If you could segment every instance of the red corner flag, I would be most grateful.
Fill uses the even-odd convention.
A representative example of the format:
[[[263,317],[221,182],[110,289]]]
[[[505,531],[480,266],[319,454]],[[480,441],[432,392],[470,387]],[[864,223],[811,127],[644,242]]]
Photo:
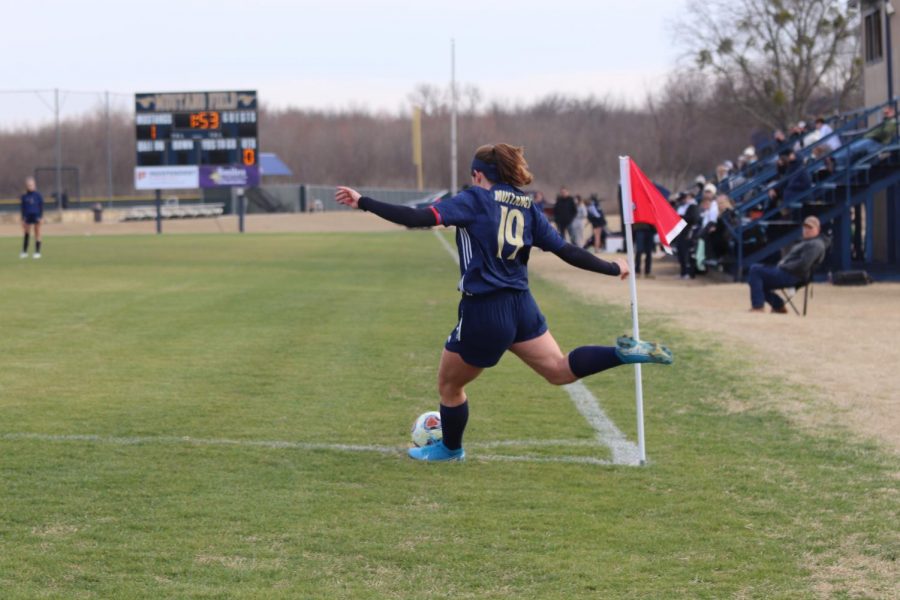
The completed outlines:
[[[670,245],[677,235],[686,227],[686,223],[672,208],[656,187],[639,168],[633,160],[629,159],[629,176],[633,209],[633,217],[631,222],[650,224],[655,227],[659,235],[660,241],[665,251],[671,255],[672,252]]]

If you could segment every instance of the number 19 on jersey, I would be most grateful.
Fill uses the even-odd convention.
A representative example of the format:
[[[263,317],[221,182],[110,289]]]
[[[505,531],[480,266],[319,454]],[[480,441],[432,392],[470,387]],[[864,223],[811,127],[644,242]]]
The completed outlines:
[[[503,252],[505,244],[513,246],[513,252],[506,257],[507,260],[514,260],[517,254],[524,244],[525,217],[520,210],[501,205],[501,216],[498,231],[498,247],[497,258],[503,258]]]

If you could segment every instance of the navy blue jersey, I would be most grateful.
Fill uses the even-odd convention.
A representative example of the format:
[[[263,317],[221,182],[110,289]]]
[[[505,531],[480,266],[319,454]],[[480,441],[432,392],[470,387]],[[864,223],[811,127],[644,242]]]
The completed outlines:
[[[43,212],[43,199],[40,193],[36,191],[28,192],[21,196],[21,213],[23,217],[29,216],[34,217],[41,217]]]
[[[438,224],[457,227],[456,239],[459,253],[461,277],[458,289],[466,294],[479,295],[502,289],[528,290],[527,264],[531,247],[535,246],[546,251],[555,252],[564,246],[565,242],[549,223],[541,210],[533,204],[531,197],[520,190],[505,184],[498,184],[488,190],[478,187],[472,187],[447,200],[433,205],[438,217]]]

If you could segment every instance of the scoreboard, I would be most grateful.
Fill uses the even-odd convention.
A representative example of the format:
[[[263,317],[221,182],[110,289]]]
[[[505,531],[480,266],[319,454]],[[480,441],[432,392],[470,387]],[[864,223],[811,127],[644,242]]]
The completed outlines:
[[[258,109],[256,91],[208,92],[140,93],[135,95],[136,159],[135,186],[139,189],[159,189],[257,185],[259,181],[258,152]]]

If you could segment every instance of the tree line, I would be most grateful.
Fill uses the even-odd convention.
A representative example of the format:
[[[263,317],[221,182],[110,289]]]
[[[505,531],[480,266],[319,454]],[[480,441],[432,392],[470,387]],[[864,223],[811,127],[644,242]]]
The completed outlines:
[[[477,146],[500,140],[523,146],[535,177],[534,187],[551,194],[562,185],[581,192],[609,195],[617,178],[617,156],[629,153],[649,172],[670,186],[690,175],[711,170],[717,160],[735,153],[747,142],[751,126],[738,122],[726,129],[719,126],[725,115],[699,93],[682,94],[676,85],[671,98],[658,99],[642,108],[627,107],[609,100],[594,98],[581,99],[552,95],[530,105],[514,106],[497,103],[481,108],[464,107],[458,118],[459,183],[468,181],[468,165]],[[259,111],[259,151],[276,153],[293,170],[292,182],[414,188],[417,175],[412,160],[411,118],[406,114],[383,114],[358,110],[326,111],[294,109]],[[78,168],[82,196],[105,196],[107,192],[107,116],[100,110],[73,120],[61,121],[61,164]],[[0,163],[0,196],[10,197],[20,193],[24,177],[38,167],[53,167],[56,159],[54,125],[0,132],[0,153],[7,158]],[[450,110],[447,102],[427,107],[422,118],[424,181],[426,188],[450,188]],[[114,112],[110,117],[112,184],[114,195],[134,194],[135,133],[131,114]],[[46,174],[43,186],[52,185],[52,175]]]

